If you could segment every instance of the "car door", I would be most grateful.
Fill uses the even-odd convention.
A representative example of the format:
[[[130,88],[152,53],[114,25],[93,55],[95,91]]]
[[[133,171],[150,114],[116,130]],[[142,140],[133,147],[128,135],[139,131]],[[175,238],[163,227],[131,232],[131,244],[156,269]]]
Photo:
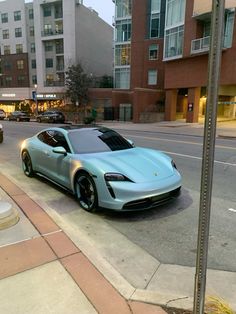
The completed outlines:
[[[54,180],[60,184],[68,188],[71,188],[70,172],[71,166],[71,151],[68,144],[66,139],[62,132],[58,131],[54,131],[53,138],[55,145],[54,147],[63,147],[66,151],[66,155],[55,153],[54,153],[52,149],[51,155],[51,159],[50,161],[52,173]]]

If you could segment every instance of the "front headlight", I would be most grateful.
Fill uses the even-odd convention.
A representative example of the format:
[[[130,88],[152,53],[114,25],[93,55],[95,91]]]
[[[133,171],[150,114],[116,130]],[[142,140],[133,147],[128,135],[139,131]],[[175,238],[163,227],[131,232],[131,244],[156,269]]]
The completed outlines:
[[[171,163],[174,169],[175,168],[177,171],[177,167],[174,161],[172,159]]]
[[[119,173],[106,173],[104,176],[105,180],[108,181],[132,181],[129,179],[125,176]]]

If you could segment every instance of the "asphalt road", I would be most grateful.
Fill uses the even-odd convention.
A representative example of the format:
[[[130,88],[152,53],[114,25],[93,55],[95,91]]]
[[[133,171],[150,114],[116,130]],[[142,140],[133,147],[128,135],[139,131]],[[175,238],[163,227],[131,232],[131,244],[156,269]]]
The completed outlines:
[[[161,150],[169,154],[175,161],[183,177],[183,187],[181,197],[172,203],[148,211],[133,213],[114,213],[104,209],[93,216],[98,219],[107,223],[113,231],[117,231],[163,263],[190,266],[195,266],[198,218],[202,147],[202,136],[194,136],[184,135],[179,127],[175,134],[166,132],[119,131],[126,137],[134,141],[137,146],[144,146]],[[236,148],[235,141],[222,139],[216,141],[214,177],[209,248],[208,266],[211,268],[232,271],[236,271],[235,257],[236,245],[236,234],[234,229],[236,221],[236,202]],[[4,143],[0,145],[0,170],[11,173],[16,172],[16,180],[28,185],[29,179],[22,174],[19,153],[20,142],[25,138],[29,137],[47,126],[46,124],[28,123],[19,123],[3,121],[4,131]],[[67,193],[40,179],[36,179],[37,188],[45,189],[45,186],[52,190],[56,190],[55,195],[61,194],[63,202],[75,207],[75,201]],[[61,200],[55,198],[52,205],[58,209],[58,214],[62,216],[66,214],[61,208]],[[78,214],[71,215],[73,219],[82,212],[78,210]],[[83,220],[87,217],[83,215]]]

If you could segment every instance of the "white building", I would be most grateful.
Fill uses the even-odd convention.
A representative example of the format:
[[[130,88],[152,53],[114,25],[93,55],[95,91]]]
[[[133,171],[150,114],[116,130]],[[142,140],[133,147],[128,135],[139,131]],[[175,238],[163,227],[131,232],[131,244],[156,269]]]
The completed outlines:
[[[26,100],[32,99],[32,91],[37,89],[38,101],[43,101],[62,100],[64,96],[65,90],[64,84],[66,71],[69,66],[74,64],[81,63],[86,73],[96,76],[112,75],[113,53],[112,49],[113,35],[113,28],[99,17],[97,12],[90,8],[85,7],[82,0],[35,0],[26,4],[24,0],[6,0],[0,3],[0,32],[1,64],[0,107]]]

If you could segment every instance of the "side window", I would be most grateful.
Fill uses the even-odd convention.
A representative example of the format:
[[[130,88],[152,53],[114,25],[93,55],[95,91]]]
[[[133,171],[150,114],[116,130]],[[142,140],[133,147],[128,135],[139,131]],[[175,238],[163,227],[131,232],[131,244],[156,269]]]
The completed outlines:
[[[65,137],[64,136],[61,132],[57,131],[56,130],[53,137],[55,141],[56,143],[57,141],[56,147],[60,146],[64,147],[66,151],[70,153],[70,149]]]
[[[56,147],[57,142],[55,141],[53,137],[55,132],[51,130],[47,131],[45,131],[41,133],[38,135],[38,139],[44,143],[52,147]]]

